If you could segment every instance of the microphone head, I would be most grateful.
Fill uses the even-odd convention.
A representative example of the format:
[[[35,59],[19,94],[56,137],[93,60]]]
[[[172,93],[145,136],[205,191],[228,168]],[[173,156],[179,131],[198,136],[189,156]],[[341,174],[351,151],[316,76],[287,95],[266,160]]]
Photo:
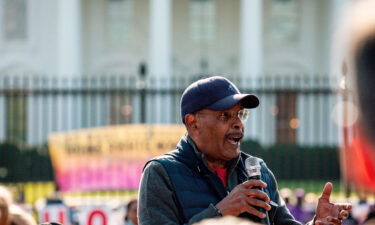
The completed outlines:
[[[247,173],[250,178],[259,176],[260,178],[261,174],[261,170],[260,172],[261,167],[258,158],[254,157],[250,157],[245,160],[245,165]]]

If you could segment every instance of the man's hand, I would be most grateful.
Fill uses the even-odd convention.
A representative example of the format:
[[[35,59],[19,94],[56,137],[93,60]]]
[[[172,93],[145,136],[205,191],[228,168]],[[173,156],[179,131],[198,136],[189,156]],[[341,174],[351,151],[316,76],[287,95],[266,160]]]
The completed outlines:
[[[230,192],[228,196],[227,196],[218,203],[217,202],[216,208],[220,210],[221,214],[224,216],[228,215],[237,216],[243,212],[247,212],[260,218],[265,218],[266,216],[265,214],[256,209],[256,207],[262,208],[268,211],[272,207],[268,204],[270,201],[269,197],[262,191],[257,189],[251,189],[255,187],[266,188],[267,184],[259,180],[250,180],[238,185]]]
[[[351,204],[336,204],[330,203],[329,199],[333,188],[333,185],[329,182],[327,182],[324,187],[323,192],[321,196],[318,201],[318,204],[316,210],[316,216],[315,225],[341,225],[342,223],[342,219],[343,219],[347,218],[352,207]]]

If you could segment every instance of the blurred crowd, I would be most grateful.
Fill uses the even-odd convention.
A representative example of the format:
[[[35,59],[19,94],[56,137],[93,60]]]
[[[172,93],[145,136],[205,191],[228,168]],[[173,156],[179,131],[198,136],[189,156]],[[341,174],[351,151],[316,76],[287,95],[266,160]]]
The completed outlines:
[[[102,220],[101,224],[122,225],[138,225],[137,216],[137,199],[133,199],[116,206],[110,206],[105,201],[101,204],[72,206],[65,203],[59,194],[55,194],[43,200],[43,204],[38,203],[30,207],[21,200],[15,201],[10,190],[3,186],[0,186],[0,225],[36,225],[37,223],[54,222],[58,222],[65,225],[88,225],[94,220]],[[288,188],[282,188],[280,193],[292,215],[304,225],[313,218],[316,205],[317,197],[315,193],[306,193],[303,189],[299,188],[292,190]],[[348,219],[343,220],[343,225],[356,225],[367,224],[365,225],[375,224],[375,204],[374,199],[368,199],[359,196],[357,201],[350,200],[353,205],[353,209]],[[231,218],[226,221],[231,221],[235,218]],[[348,201],[346,198],[342,201]]]
[[[293,191],[288,188],[284,188],[280,190],[280,193],[292,215],[299,221],[304,224],[308,222],[313,218],[315,210],[317,198],[314,193],[305,193],[304,189],[298,188]],[[375,204],[373,200],[369,201],[364,197],[359,196],[358,199],[353,202],[353,200],[349,200],[353,205],[353,209],[350,213],[348,218],[343,221],[343,225],[352,225],[369,224],[369,221],[375,219]],[[374,221],[370,224],[375,224]],[[347,203],[348,201],[346,198],[345,200]]]
[[[18,204],[14,202],[12,194],[6,187],[0,186],[0,225],[36,225],[36,222],[30,213],[29,213],[23,208],[21,204]]]

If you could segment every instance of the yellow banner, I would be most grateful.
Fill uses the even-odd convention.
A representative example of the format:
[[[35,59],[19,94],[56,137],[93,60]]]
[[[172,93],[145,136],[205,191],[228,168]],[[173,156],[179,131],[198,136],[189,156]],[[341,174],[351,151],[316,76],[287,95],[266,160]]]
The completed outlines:
[[[137,125],[129,125],[113,126],[81,130],[63,133],[58,133],[50,135],[49,140],[49,149],[57,180],[61,190],[90,190],[118,188],[137,188],[144,163],[151,158],[174,149],[179,140],[186,132],[185,127],[180,125],[148,125],[141,124]],[[122,181],[115,181],[114,175],[121,176]],[[108,178],[101,178],[105,176]]]

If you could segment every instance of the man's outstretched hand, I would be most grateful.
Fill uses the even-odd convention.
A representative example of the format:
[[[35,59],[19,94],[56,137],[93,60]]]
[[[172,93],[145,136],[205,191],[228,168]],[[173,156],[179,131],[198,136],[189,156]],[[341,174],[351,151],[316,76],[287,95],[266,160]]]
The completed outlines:
[[[320,198],[319,198],[316,210],[316,214],[315,223],[314,225],[341,225],[342,223],[342,219],[348,218],[349,212],[352,208],[351,204],[347,203],[343,204],[338,204],[330,203],[329,199],[332,191],[333,187],[332,183],[328,182],[327,182],[324,187],[323,192]]]

